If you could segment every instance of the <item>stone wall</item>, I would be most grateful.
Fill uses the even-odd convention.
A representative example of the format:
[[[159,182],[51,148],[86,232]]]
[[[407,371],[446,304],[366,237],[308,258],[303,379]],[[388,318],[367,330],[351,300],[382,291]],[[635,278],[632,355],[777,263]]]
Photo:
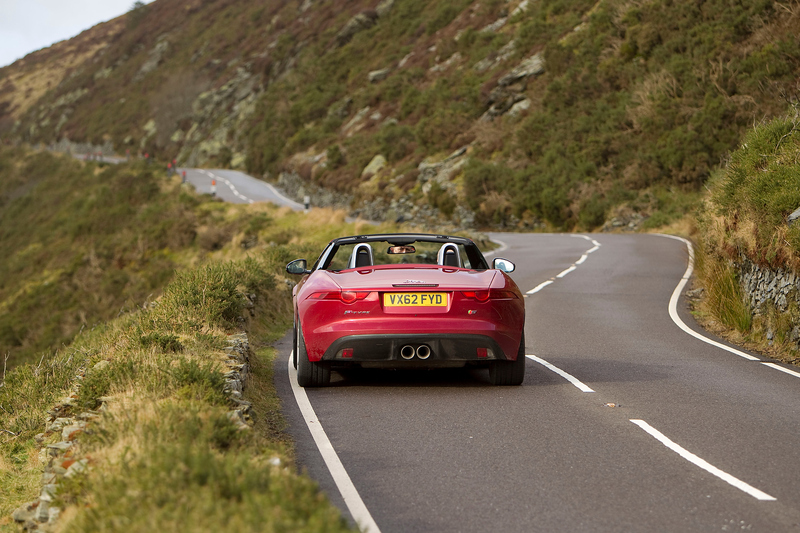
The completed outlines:
[[[780,268],[776,270],[759,266],[744,257],[736,266],[738,267],[740,284],[756,315],[766,306],[773,306],[780,312],[785,312],[793,301],[800,308],[800,276],[789,270]]]

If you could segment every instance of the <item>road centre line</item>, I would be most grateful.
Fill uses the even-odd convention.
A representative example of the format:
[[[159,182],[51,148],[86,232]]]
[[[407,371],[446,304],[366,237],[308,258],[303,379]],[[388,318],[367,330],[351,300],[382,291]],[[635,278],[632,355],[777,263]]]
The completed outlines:
[[[225,178],[212,173],[205,170],[200,170],[211,178],[216,179],[224,183],[230,188],[234,195],[243,200],[249,203],[253,203],[255,201],[239,193],[235,186],[234,186],[232,182]]]
[[[630,419],[630,421],[638,426],[663,444],[668,448],[677,453],[682,457],[697,466],[753,497],[761,501],[776,501],[776,498],[771,496],[727,473],[717,468],[679,445],[651,426],[643,420],[637,419]]]
[[[297,382],[297,372],[292,363],[293,359],[293,351],[288,359],[289,379],[296,401],[309,430],[337,487],[340,492],[349,511],[363,533],[380,533],[380,530],[368,510],[330,442],[307,396],[305,389],[299,386]]]
[[[547,280],[536,287],[527,292],[526,294],[533,294],[539,291],[548,285],[552,284],[555,281],[551,280]]]
[[[564,371],[552,364],[532,354],[526,354],[526,357],[538,363],[564,378],[581,391],[585,393],[594,393],[595,391],[570,374]]]
[[[563,271],[556,276],[558,278],[562,278],[566,276],[568,274],[577,269],[577,267],[574,263],[573,265]]]
[[[577,269],[577,265],[581,265],[588,258],[588,254],[592,253],[600,248],[601,244],[594,239],[587,236],[578,234],[571,234],[572,237],[582,238],[591,242],[594,246],[582,255],[580,259],[574,263],[569,267],[551,279],[540,284],[526,293],[526,295],[534,294],[538,292],[548,285],[552,284],[556,278],[561,279]]]

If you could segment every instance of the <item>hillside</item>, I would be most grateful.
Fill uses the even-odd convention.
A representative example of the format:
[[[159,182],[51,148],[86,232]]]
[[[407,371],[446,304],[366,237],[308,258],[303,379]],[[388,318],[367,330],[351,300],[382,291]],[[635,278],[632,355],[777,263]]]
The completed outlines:
[[[800,364],[800,229],[797,210],[800,206],[800,117],[799,110],[796,106],[792,114],[759,124],[748,132],[741,146],[732,153],[726,165],[715,173],[709,183],[709,192],[698,220],[698,282],[705,294],[696,307],[701,317],[706,317],[706,327],[725,335],[733,341],[786,362]]]
[[[0,266],[0,351],[4,356],[0,390],[0,531],[19,531],[18,521],[42,531],[152,531],[155,523],[160,529],[195,531],[344,531],[351,530],[311,479],[298,473],[271,377],[276,350],[270,346],[291,327],[291,280],[284,278],[286,262],[297,257],[314,258],[332,237],[370,230],[363,222],[345,222],[345,212],[319,208],[305,214],[267,204],[233,205],[196,193],[159,165],[140,162],[105,165],[47,153],[0,146],[0,247],[7,256]],[[399,231],[396,225],[385,225],[375,231]]]
[[[275,206],[260,203],[247,209],[195,194],[192,189],[181,185],[179,177],[167,177],[166,167],[139,162],[115,165],[79,161],[67,156],[0,147],[0,248],[5,253],[0,265],[0,350],[9,369],[23,362],[36,362],[68,343],[78,333],[135,310],[150,306],[177,271],[204,263],[275,250],[277,246],[312,241],[320,247],[346,228],[336,225],[345,215],[322,209],[310,219],[313,226],[321,219],[320,228],[308,228]],[[279,257],[286,262],[294,257]]]
[[[443,217],[463,226],[484,225],[530,228],[652,227],[667,223],[696,207],[702,184],[751,123],[786,112],[800,67],[800,14],[793,6],[765,0],[724,1],[654,0],[649,2],[560,0],[427,3],[421,0],[319,1],[159,0],[57,46],[83,50],[67,64],[55,59],[55,52],[41,51],[0,70],[0,136],[10,142],[86,142],[122,153],[146,152],[187,164],[240,167],[298,194],[313,192],[315,204],[342,204],[371,218],[420,219]],[[65,67],[40,97],[19,81],[63,63]]]

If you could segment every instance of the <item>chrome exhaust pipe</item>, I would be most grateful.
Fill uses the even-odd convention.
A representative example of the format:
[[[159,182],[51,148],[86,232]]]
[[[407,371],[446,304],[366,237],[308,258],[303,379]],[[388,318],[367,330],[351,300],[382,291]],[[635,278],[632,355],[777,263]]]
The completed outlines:
[[[406,345],[401,348],[400,353],[401,357],[406,360],[409,360],[413,358],[415,354],[415,351],[412,345]]]
[[[416,354],[419,359],[424,360],[430,357],[431,353],[431,352],[430,348],[426,345],[421,345],[416,349]]]

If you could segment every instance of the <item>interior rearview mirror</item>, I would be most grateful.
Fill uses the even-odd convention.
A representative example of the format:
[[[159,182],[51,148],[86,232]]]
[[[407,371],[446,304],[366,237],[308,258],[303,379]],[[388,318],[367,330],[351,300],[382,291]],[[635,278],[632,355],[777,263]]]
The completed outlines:
[[[409,245],[407,246],[392,246],[388,248],[387,253],[390,254],[408,254],[415,253],[416,251],[415,247]]]

